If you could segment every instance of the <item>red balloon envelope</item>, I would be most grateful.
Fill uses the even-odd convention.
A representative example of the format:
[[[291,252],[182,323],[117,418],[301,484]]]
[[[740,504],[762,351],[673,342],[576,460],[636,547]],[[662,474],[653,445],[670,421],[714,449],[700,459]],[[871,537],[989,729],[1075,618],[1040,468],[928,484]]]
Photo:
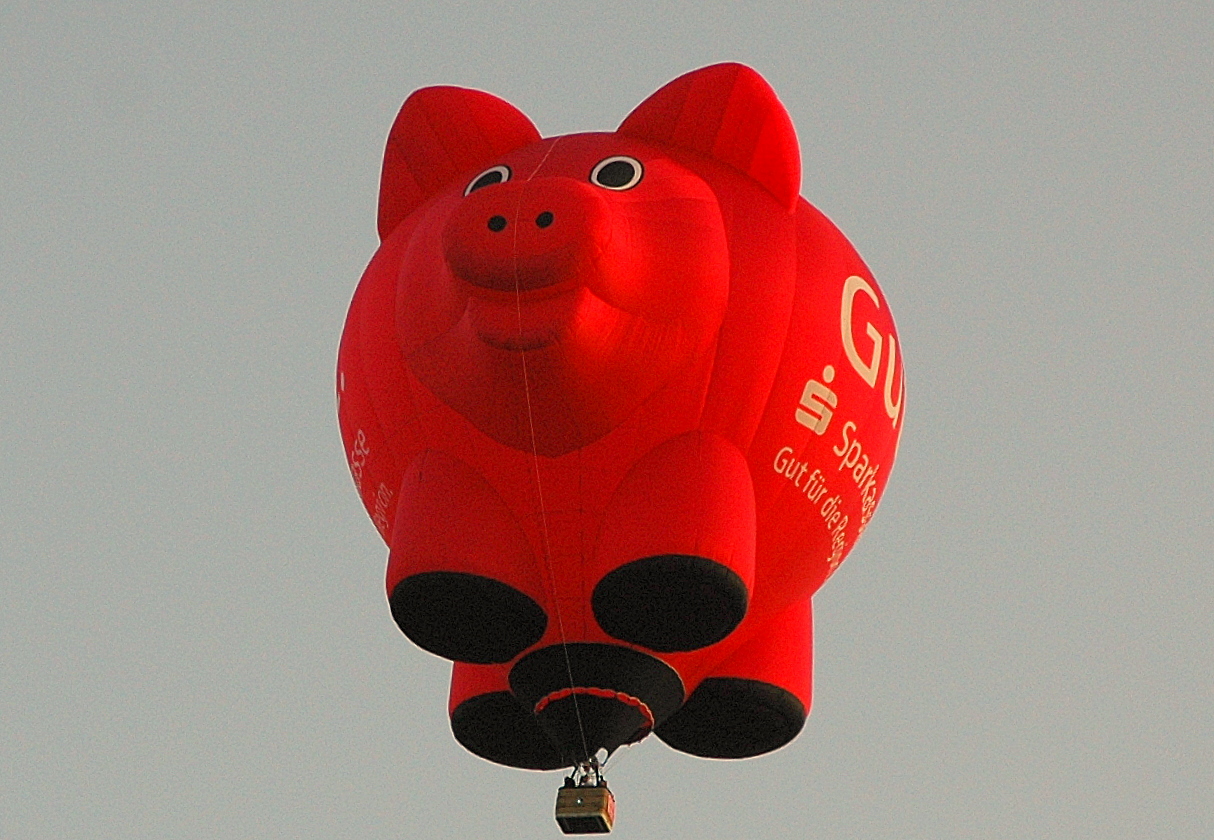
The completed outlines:
[[[777,749],[799,733],[811,703],[811,596],[846,556],[874,512],[893,464],[903,418],[903,367],[889,306],[855,250],[824,216],[799,197],[800,159],[792,122],[765,80],[745,66],[722,63],[681,76],[642,102],[615,132],[541,138],[525,114],[488,93],[450,87],[422,88],[407,99],[387,140],[379,205],[380,246],[354,294],[337,363],[340,425],[355,484],[389,551],[387,590],[394,620],[416,645],[454,661],[449,709],[455,738],[478,756],[518,767],[557,769],[654,733],[675,748],[700,756],[739,758]]]

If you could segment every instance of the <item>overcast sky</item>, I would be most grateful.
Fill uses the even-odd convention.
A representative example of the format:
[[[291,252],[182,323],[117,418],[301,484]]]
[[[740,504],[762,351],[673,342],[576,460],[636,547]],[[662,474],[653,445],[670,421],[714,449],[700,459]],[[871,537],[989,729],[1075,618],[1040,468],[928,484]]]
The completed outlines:
[[[1214,11],[1209,3],[408,3],[78,3],[5,1],[0,18],[0,837],[12,840],[559,837],[551,812],[559,776],[498,768],[460,749],[446,724],[447,664],[411,646],[393,625],[383,595],[384,548],[353,492],[337,431],[332,382],[337,342],[351,293],[375,246],[375,205],[383,138],[409,91],[437,82],[488,89],[524,109],[545,135],[614,128],[633,106],[674,76],[716,60],[741,60],[765,74],[792,114],[805,160],[802,193],[843,229],[875,272],[898,321],[907,371],[906,430],[885,499],[855,552],[817,596],[816,703],[802,736],[777,754],[738,763],[691,759],[652,739],[617,756],[608,775],[619,802],[617,838],[712,838],[1197,840],[1214,836],[1214,283]]]

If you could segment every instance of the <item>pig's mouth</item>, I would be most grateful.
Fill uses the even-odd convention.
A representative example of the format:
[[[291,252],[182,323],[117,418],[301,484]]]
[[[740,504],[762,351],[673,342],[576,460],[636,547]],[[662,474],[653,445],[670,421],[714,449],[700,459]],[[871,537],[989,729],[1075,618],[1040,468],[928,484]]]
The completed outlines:
[[[552,289],[538,294],[534,292],[520,295],[512,293],[496,294],[473,294],[469,296],[466,313],[476,337],[490,347],[513,352],[522,352],[538,350],[557,344],[567,335],[576,321],[583,302],[583,289],[567,287],[563,289]]]

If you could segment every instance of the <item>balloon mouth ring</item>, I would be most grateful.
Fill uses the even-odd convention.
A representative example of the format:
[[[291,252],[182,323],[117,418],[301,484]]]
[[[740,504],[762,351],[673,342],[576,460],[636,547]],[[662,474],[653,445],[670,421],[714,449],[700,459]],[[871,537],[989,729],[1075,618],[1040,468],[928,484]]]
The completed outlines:
[[[586,695],[617,701],[634,708],[644,717],[644,729],[652,730],[655,724],[655,718],[650,708],[644,701],[627,693],[608,689],[581,686],[571,688],[567,687],[551,692],[539,700],[533,708],[533,713],[537,715],[551,703],[577,694]]]

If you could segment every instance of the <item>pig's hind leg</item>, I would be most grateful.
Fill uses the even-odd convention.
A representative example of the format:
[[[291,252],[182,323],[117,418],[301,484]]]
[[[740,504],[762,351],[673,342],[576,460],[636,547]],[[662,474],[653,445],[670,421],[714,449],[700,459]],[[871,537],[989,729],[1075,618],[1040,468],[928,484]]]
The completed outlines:
[[[655,733],[672,748],[701,757],[731,759],[751,757],[775,750],[791,741],[801,731],[811,704],[812,654],[812,613],[808,597],[769,620],[753,636],[703,680],[680,709],[655,729]]]
[[[503,665],[479,665],[457,662],[453,666],[449,704],[450,725],[455,739],[469,751],[487,760],[508,766],[537,770],[553,770],[572,764],[544,732],[531,709],[523,705],[511,691],[508,680],[508,668]]]

